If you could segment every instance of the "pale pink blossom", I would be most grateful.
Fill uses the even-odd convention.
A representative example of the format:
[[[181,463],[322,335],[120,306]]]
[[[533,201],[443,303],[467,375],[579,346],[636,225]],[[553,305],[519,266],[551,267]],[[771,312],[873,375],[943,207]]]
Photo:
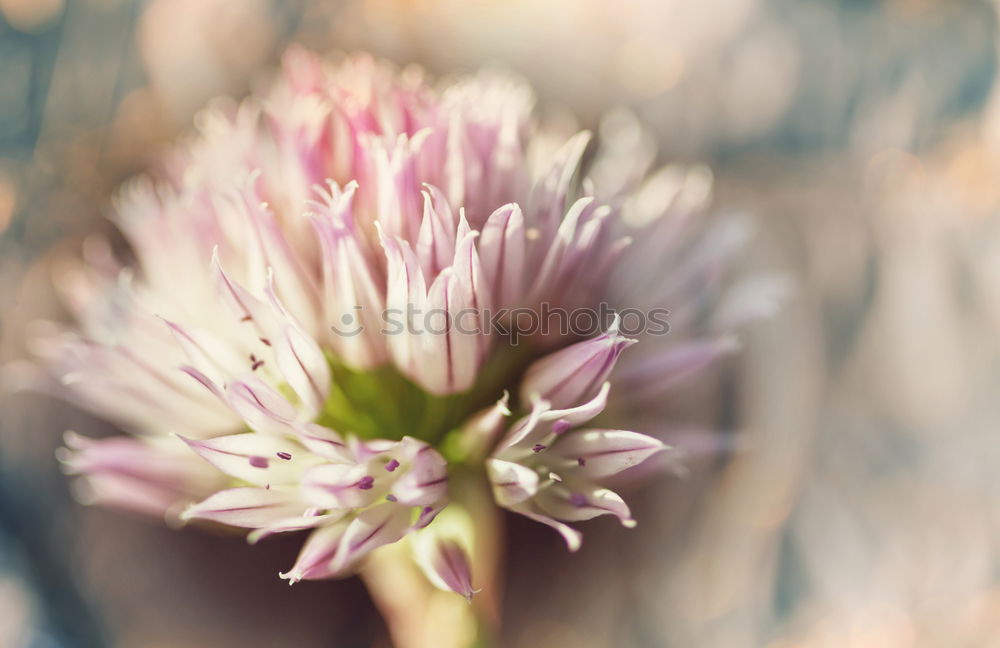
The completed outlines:
[[[82,262],[65,264],[58,277],[77,324],[39,335],[34,347],[60,382],[59,393],[117,424],[129,435],[101,441],[70,436],[60,457],[99,502],[247,530],[252,542],[276,533],[309,531],[297,562],[281,576],[291,582],[350,574],[370,551],[410,536],[417,561],[435,585],[471,598],[476,578],[468,544],[433,534],[435,517],[447,506],[455,510],[467,476],[487,473],[497,505],[556,528],[574,550],[581,542],[574,524],[606,513],[634,526],[630,508],[604,482],[666,449],[663,442],[638,432],[589,424],[613,398],[644,398],[650,416],[673,384],[731,349],[732,327],[756,312],[758,289],[741,292],[714,326],[698,328],[720,282],[725,261],[746,234],[737,227],[708,228],[697,218],[698,200],[683,199],[684,183],[666,189],[649,174],[649,157],[613,147],[604,155],[586,131],[562,140],[538,124],[529,87],[509,76],[490,72],[434,86],[416,67],[400,70],[361,54],[331,63],[301,49],[292,49],[272,85],[238,104],[219,102],[198,116],[196,134],[166,158],[159,180],[136,179],[119,191],[114,218],[132,249],[134,264],[120,264],[104,245],[90,244]],[[488,315],[505,308],[594,307],[602,301],[622,307],[671,309],[671,335],[623,334],[618,317],[606,332],[588,336],[539,331],[514,346]],[[647,349],[630,358],[629,346]]]

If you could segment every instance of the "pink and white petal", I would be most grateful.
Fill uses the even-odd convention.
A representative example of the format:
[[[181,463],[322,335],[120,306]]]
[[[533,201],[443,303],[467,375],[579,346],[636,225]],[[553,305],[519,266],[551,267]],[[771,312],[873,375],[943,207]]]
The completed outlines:
[[[228,405],[224,394],[221,388],[207,376],[196,368],[189,365],[183,365],[178,368],[192,378],[220,400]]]
[[[448,477],[447,472],[447,463],[441,455],[430,446],[411,437],[405,437],[401,442],[401,455],[409,465],[403,475],[396,480],[391,489],[392,494],[401,505],[412,506],[429,506],[443,501],[447,496]]]
[[[525,516],[533,520],[549,526],[559,532],[567,544],[568,549],[572,552],[578,551],[582,543],[582,533],[566,524],[544,513],[535,510],[531,507],[530,502],[511,509],[512,511]]]
[[[327,321],[332,333],[331,342],[347,364],[364,369],[384,364],[388,356],[386,341],[380,331],[384,325],[381,316],[386,307],[383,282],[379,271],[363,256],[358,242],[351,235],[341,234],[334,244],[333,257],[330,262],[331,268],[326,276],[327,292]]]
[[[455,392],[460,378],[458,373],[466,364],[465,359],[454,345],[455,338],[451,316],[453,312],[449,307],[454,301],[458,291],[457,280],[453,269],[449,267],[440,272],[430,286],[427,297],[427,314],[423,319],[427,327],[411,338],[413,349],[413,357],[417,358],[411,377],[430,393],[437,395],[446,395]],[[469,372],[462,372],[461,379],[464,383],[469,381]]]
[[[354,455],[342,437],[335,431],[315,423],[306,423],[294,426],[294,433],[296,437],[309,451],[318,456],[337,463],[355,463]]]
[[[86,505],[97,505],[157,517],[172,516],[171,512],[179,503],[189,499],[184,494],[156,482],[150,482],[127,474],[111,473],[95,473],[84,477],[73,484],[73,493],[77,500]]]
[[[429,533],[424,531],[414,535],[413,549],[415,561],[421,568],[428,580],[441,590],[458,593],[470,601],[477,590],[473,589],[470,561],[466,550],[455,540],[444,538],[433,538],[423,542],[416,541],[418,535]]]
[[[308,467],[313,461],[299,445],[279,437],[249,432],[203,440],[198,440],[181,437],[196,453],[225,474],[258,486],[265,486],[297,483],[304,468]]]
[[[509,393],[505,391],[502,398],[494,405],[475,414],[471,417],[461,426],[459,439],[461,451],[471,458],[483,456],[492,449],[497,439],[503,431],[505,422],[512,415],[509,406]]]
[[[610,374],[622,352],[636,341],[618,334],[620,319],[616,314],[614,322],[607,332],[595,338],[577,343],[549,355],[536,362],[529,367],[522,382],[521,389],[522,399],[527,400],[536,396],[549,401],[554,408],[574,407],[592,399]]]
[[[518,420],[511,428],[498,445],[500,449],[509,448],[529,441],[537,436],[546,434],[546,432],[538,430],[539,424],[543,416],[549,409],[549,403],[539,399],[534,399],[532,409],[528,415]]]
[[[576,426],[591,420],[603,411],[606,406],[611,383],[605,382],[597,394],[589,401],[579,406],[566,409],[551,409],[544,412],[540,415],[540,420],[547,421],[565,420],[570,426]]]
[[[591,485],[576,484],[571,487],[559,485],[544,490],[534,501],[540,510],[557,519],[569,521],[582,521],[609,514],[617,516],[623,525],[630,528],[635,526],[635,522],[626,503],[619,495],[611,490]]]
[[[122,436],[99,439],[91,439],[68,431],[64,437],[66,447],[57,449],[56,455],[66,473],[85,476],[81,486],[87,491],[78,493],[86,499],[101,499],[110,503],[132,509],[146,509],[155,502],[151,513],[161,515],[174,504],[200,499],[217,490],[225,480],[224,476],[189,451],[178,440],[167,437],[140,439]]]
[[[563,436],[551,447],[550,452],[577,466],[573,471],[590,479],[597,479],[612,476],[642,463],[654,455],[669,448],[662,441],[647,435],[630,431],[601,429],[587,429],[574,431]]]
[[[386,255],[387,277],[386,315],[394,317],[385,323],[389,352],[400,371],[422,384],[420,363],[425,359],[422,350],[422,337],[418,332],[423,328],[408,320],[411,314],[427,312],[427,296],[425,279],[415,256],[407,243],[383,233],[380,225],[376,223],[382,246]]]
[[[288,580],[290,585],[294,584],[304,579],[319,579],[333,577],[340,574],[331,566],[350,523],[344,519],[321,527],[312,532],[305,542],[292,568],[287,572],[279,574],[282,579]]]
[[[330,378],[329,364],[318,344],[299,327],[292,325],[285,325],[281,333],[274,342],[275,357],[278,368],[285,379],[302,401],[305,418],[314,418],[321,410],[329,392]]]
[[[518,463],[495,458],[491,458],[486,461],[487,474],[491,484],[494,498],[499,506],[512,509],[520,504],[533,497],[538,493],[539,485],[539,476],[537,472]]]
[[[418,380],[424,388],[432,393],[441,395],[465,391],[475,382],[488,338],[473,284],[463,275],[477,272],[466,269],[459,270],[453,266],[443,270],[432,284],[427,297],[428,316],[433,313],[435,317],[425,317],[426,329],[414,342],[419,345],[423,355],[423,362],[419,364]]]
[[[416,244],[416,252],[423,270],[427,276],[433,276],[452,263],[455,251],[456,235],[456,225],[454,215],[444,196],[435,187],[425,184],[423,194],[423,216]]]
[[[301,479],[301,484],[304,496],[311,505],[321,509],[344,508],[361,508],[369,505],[385,494],[385,485],[369,474],[365,465],[340,463],[329,463],[312,467],[304,472]],[[384,476],[380,475],[382,482],[388,481],[388,473]]]
[[[331,513],[319,515],[309,515],[307,510],[306,515],[277,519],[267,525],[250,532],[247,537],[249,543],[254,544],[265,538],[275,534],[293,532],[331,524],[341,519],[347,514],[343,511],[336,511]]]
[[[218,385],[224,384],[232,376],[244,370],[246,363],[244,357],[235,351],[232,345],[225,342],[210,332],[194,327],[184,326],[165,320],[164,321],[192,366]]]
[[[705,369],[739,348],[739,341],[734,336],[725,336],[721,338],[695,341],[678,346],[673,346],[647,355],[629,359],[615,376],[616,384],[623,384],[627,386],[623,391],[623,396],[631,401],[660,398],[669,390]]]
[[[323,310],[330,333],[328,340],[343,361],[350,366],[365,369],[381,364],[386,358],[385,341],[379,333],[381,326],[380,315],[385,308],[384,286],[381,286],[380,271],[362,251],[368,244],[354,228],[351,206],[358,183],[350,182],[341,193],[331,182],[330,193],[324,204],[316,204],[317,212],[310,216],[319,240],[322,258]]]
[[[334,572],[343,572],[374,549],[397,541],[403,537],[410,527],[410,509],[391,503],[384,503],[365,510],[352,521],[344,533],[338,550],[331,567]]]
[[[187,508],[181,515],[182,520],[200,519],[236,527],[255,528],[267,527],[282,519],[292,516],[300,515],[307,507],[297,494],[270,489],[247,487],[241,487],[219,491],[202,501]]]
[[[226,397],[231,407],[242,417],[249,427],[259,432],[274,434],[282,434],[290,432],[293,424],[299,416],[299,410],[274,388],[253,376],[245,376],[241,379],[226,385]]]
[[[245,288],[229,276],[223,268],[218,253],[217,245],[212,254],[212,270],[217,293],[222,300],[241,324],[252,327],[257,338],[269,339],[278,333],[277,320],[272,308],[261,300],[255,297]]]
[[[479,251],[486,284],[490,287],[495,303],[498,307],[515,307],[523,299],[526,246],[524,219],[521,209],[517,204],[511,203],[496,210],[485,223],[479,241]]]
[[[532,280],[532,287],[529,293],[532,302],[565,294],[558,281],[566,272],[566,256],[574,253],[574,248],[589,220],[584,216],[596,207],[595,198],[591,196],[585,196],[576,200],[566,213],[553,236],[548,237],[543,232],[541,241],[549,242],[543,258],[536,258],[538,270]],[[541,250],[542,246],[535,245],[535,250]]]

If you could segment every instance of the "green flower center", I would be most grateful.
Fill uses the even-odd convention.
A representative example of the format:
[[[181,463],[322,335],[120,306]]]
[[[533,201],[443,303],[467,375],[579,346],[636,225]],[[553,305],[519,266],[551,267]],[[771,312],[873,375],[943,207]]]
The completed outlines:
[[[351,369],[329,355],[332,379],[330,393],[316,422],[344,434],[366,439],[376,438],[397,440],[409,435],[437,446],[471,415],[495,403],[507,389],[514,396],[521,376],[533,357],[532,346],[529,342],[514,346],[501,343],[492,353],[481,369],[475,385],[465,392],[440,396],[429,393],[391,366],[365,371]]]

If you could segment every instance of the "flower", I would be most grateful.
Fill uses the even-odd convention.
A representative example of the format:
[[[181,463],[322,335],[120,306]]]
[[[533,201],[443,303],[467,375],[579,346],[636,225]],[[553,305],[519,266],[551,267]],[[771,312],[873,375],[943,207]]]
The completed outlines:
[[[406,539],[432,584],[472,597],[476,515],[464,494],[477,480],[490,485],[497,505],[556,528],[575,550],[581,533],[567,524],[610,513],[632,527],[632,514],[606,481],[667,449],[660,438],[591,422],[598,416],[636,423],[626,412],[639,401],[648,422],[672,384],[730,349],[731,327],[704,317],[723,262],[744,233],[738,226],[711,230],[690,216],[701,208],[697,174],[665,185],[662,174],[648,175],[648,158],[616,146],[584,166],[591,144],[587,132],[564,138],[535,122],[531,90],[515,78],[490,72],[433,86],[417,68],[397,69],[361,54],[334,63],[292,48],[272,86],[237,105],[219,103],[199,115],[197,136],[168,155],[161,178],[132,180],[116,197],[116,222],[130,244],[135,264],[120,264],[105,244],[89,242],[82,263],[67,264],[58,278],[77,324],[38,336],[35,347],[67,397],[117,424],[129,435],[96,441],[70,435],[59,455],[69,473],[79,474],[93,501],[191,521],[246,529],[252,543],[275,533],[309,531],[296,563],[281,576],[290,582],[352,574],[372,550]],[[595,330],[520,330],[520,315],[605,305],[671,309],[670,337],[644,329],[627,338],[622,314]],[[744,289],[726,321],[736,321],[755,304]],[[434,519],[441,511],[464,521],[457,536]],[[627,349],[637,343],[649,350],[630,364]]]

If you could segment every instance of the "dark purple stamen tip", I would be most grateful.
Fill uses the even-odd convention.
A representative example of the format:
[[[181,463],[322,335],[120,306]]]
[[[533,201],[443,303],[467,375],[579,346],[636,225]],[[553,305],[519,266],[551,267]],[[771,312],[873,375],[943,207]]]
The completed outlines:
[[[357,487],[361,490],[368,490],[372,488],[374,484],[374,479],[371,475],[367,475],[358,480]]]
[[[267,346],[271,346],[271,342],[266,338],[260,337],[262,338],[259,338],[261,342]]]
[[[569,499],[570,504],[576,507],[582,507],[587,505],[587,499],[582,493],[574,492],[570,494]]]
[[[397,498],[396,496],[392,494],[388,494],[385,499],[390,502],[397,502]]]
[[[283,452],[278,452],[276,453],[278,457],[284,460],[290,460],[292,459],[292,455],[290,453],[281,451]]]
[[[585,458],[581,457],[580,456],[577,460],[578,465],[580,466],[584,466],[586,465],[586,461]]]
[[[421,516],[425,516],[429,514],[434,510],[431,506],[424,506],[421,512]]]
[[[261,468],[267,468],[269,464],[268,459],[264,457],[258,456],[250,456],[249,459],[249,463],[252,467]]]
[[[398,460],[393,459],[385,464],[385,469],[390,472],[394,471],[398,468],[400,464]]]
[[[264,364],[264,360],[257,360],[252,363],[251,367],[252,371],[256,371],[258,368]]]
[[[569,430],[571,426],[571,424],[568,420],[564,419],[560,419],[553,424],[552,428],[552,432],[558,435],[562,434]]]
[[[548,447],[544,445],[539,443],[540,444],[535,444],[532,449],[532,451],[537,453],[542,451],[546,449]]]

